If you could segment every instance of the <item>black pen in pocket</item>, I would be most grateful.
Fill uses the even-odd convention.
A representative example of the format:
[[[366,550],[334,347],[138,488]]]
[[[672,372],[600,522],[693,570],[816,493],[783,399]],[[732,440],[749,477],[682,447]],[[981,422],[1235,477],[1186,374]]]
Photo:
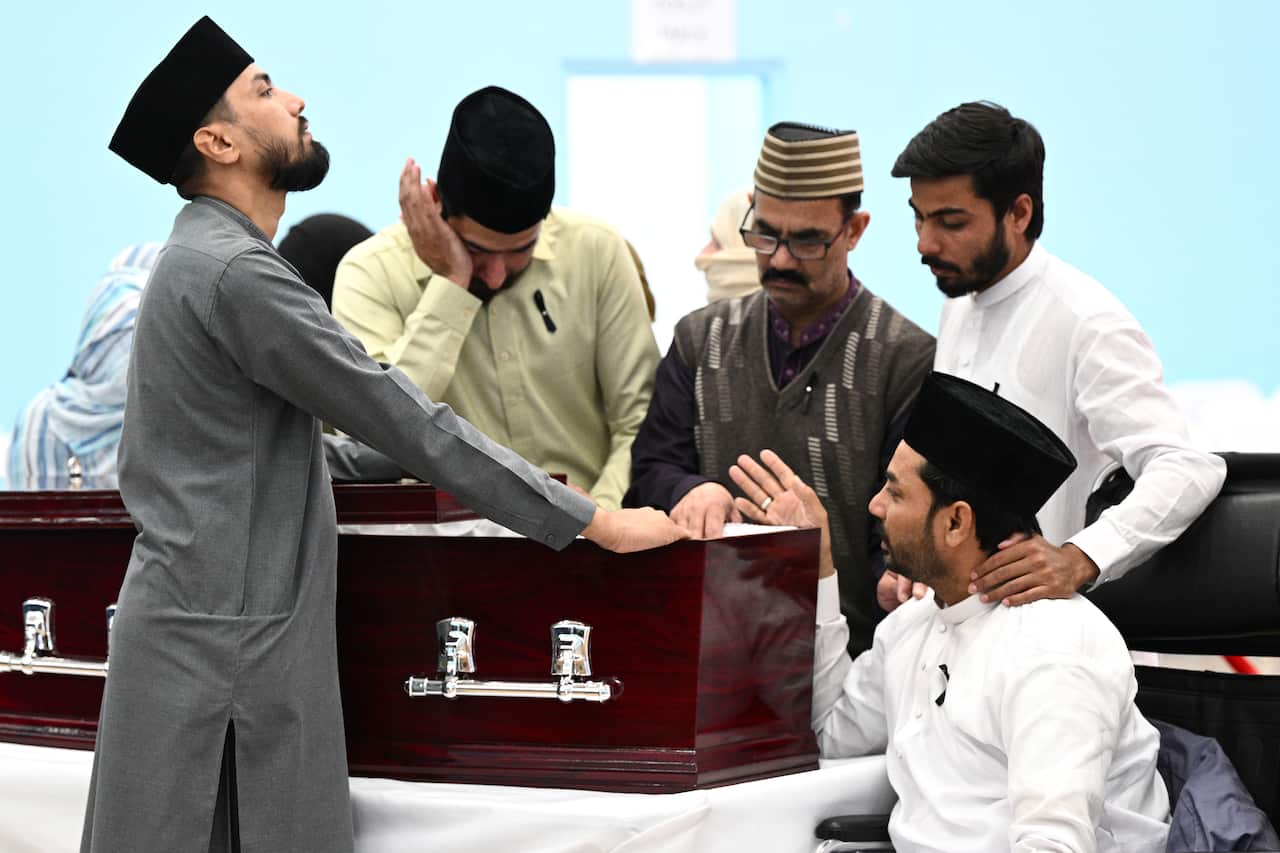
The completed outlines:
[[[551,333],[556,333],[557,327],[547,309],[543,295],[540,290],[534,290],[533,299],[547,329]]]

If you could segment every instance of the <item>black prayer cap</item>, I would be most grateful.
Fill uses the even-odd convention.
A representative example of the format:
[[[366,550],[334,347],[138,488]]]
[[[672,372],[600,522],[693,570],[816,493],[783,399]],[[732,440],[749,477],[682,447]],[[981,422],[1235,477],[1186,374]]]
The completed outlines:
[[[298,271],[305,283],[322,295],[327,306],[331,306],[331,301],[337,267],[345,254],[354,246],[372,236],[371,230],[354,219],[338,214],[325,213],[310,216],[293,226],[278,245],[278,252]]]
[[[925,378],[902,439],[936,468],[1009,512],[1032,518],[1077,466],[1075,457],[1053,431],[1024,410],[990,390],[954,376],[933,371]]]
[[[555,189],[554,140],[551,128],[540,112],[525,99],[500,87],[490,86],[468,95],[456,106],[437,172],[437,184],[449,215],[466,215],[484,227],[511,235],[532,227],[548,215]]]
[[[206,15],[195,23],[144,80],[133,96],[109,144],[109,149],[160,183],[168,183],[180,156],[203,119],[235,79],[254,59]]]

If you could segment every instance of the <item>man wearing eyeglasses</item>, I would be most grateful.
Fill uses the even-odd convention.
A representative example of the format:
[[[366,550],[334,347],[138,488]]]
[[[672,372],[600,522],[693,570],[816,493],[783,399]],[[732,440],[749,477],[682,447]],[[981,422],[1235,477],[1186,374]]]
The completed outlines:
[[[866,508],[901,433],[901,427],[934,356],[934,339],[865,287],[848,269],[848,257],[867,229],[871,216],[860,209],[863,180],[858,133],[780,122],[767,131],[756,169],[754,203],[742,224],[743,241],[755,251],[762,290],[741,297],[716,302],[686,316],[677,325],[672,346],[658,368],[653,399],[632,449],[632,484],[623,505],[661,507],[694,536],[719,537],[726,522],[743,520],[733,504],[728,469],[742,455],[773,449],[814,486],[832,518],[832,547],[840,579],[842,608],[851,626],[851,649],[866,648],[882,611],[876,599],[878,540]]]

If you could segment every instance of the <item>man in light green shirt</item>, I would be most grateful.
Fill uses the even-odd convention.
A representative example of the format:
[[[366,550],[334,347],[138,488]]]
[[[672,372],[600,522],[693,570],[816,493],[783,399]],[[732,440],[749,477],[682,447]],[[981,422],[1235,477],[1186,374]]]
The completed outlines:
[[[598,221],[550,206],[554,190],[554,140],[545,119],[527,100],[493,86],[467,96],[456,108],[436,182],[422,181],[419,167],[410,159],[400,180],[401,220],[350,250],[338,268],[333,297],[333,315],[360,339],[374,358],[401,368],[431,399],[447,403],[486,434],[551,473],[561,473],[604,508],[617,508],[629,484],[631,444],[648,407],[659,356],[635,265],[620,234]]]

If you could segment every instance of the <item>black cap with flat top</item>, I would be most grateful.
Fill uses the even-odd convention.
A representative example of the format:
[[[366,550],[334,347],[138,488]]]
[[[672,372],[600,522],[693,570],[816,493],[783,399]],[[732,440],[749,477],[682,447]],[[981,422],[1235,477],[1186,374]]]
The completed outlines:
[[[925,377],[902,439],[937,469],[988,498],[1007,511],[1026,517],[1032,517],[1062,484],[1076,467],[1076,459],[1061,439],[1035,417],[993,391],[949,374],[934,372]]]
[[[437,172],[438,189],[451,215],[465,215],[485,227],[504,234],[515,234],[531,228],[548,215],[555,190],[554,140],[551,128],[539,111],[525,99],[505,89],[491,85],[467,96],[456,106]]]
[[[194,24],[144,80],[133,96],[109,144],[109,149],[160,183],[169,183],[180,156],[204,118],[238,76],[253,62],[253,58],[206,15]]]

